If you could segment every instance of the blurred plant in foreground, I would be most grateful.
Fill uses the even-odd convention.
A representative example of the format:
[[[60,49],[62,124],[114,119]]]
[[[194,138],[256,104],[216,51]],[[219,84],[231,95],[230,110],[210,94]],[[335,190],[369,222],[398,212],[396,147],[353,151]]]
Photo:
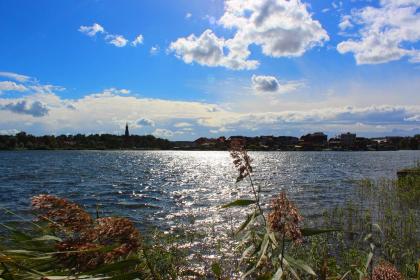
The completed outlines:
[[[302,241],[303,236],[327,232],[328,230],[301,229],[300,223],[303,219],[294,205],[287,197],[284,192],[280,193],[277,198],[273,199],[271,205],[271,210],[266,219],[264,211],[261,205],[261,191],[260,187],[255,187],[252,176],[253,169],[251,165],[252,161],[244,147],[244,141],[237,139],[232,139],[230,147],[230,153],[234,164],[239,174],[237,178],[237,183],[248,178],[253,197],[253,199],[242,199],[236,200],[223,206],[223,208],[236,207],[252,206],[252,210],[237,231],[237,235],[240,236],[239,248],[243,248],[242,256],[240,260],[240,270],[244,269],[242,278],[248,277],[266,279],[285,279],[291,276],[299,280],[298,270],[315,277],[316,275],[312,268],[303,261],[298,259],[294,259],[287,253],[287,249],[291,246],[298,246]]]
[[[105,217],[94,220],[82,207],[65,199],[49,195],[39,195],[32,198],[32,206],[38,217],[38,221],[32,222],[24,221],[21,228],[0,223],[10,234],[0,236],[0,279],[8,280],[25,279],[39,279],[43,280],[58,279],[177,279],[183,276],[195,274],[186,265],[185,258],[186,254],[179,250],[174,242],[162,234],[153,234],[146,243],[132,222],[128,219],[120,217]],[[4,209],[7,213],[20,217],[10,211]]]

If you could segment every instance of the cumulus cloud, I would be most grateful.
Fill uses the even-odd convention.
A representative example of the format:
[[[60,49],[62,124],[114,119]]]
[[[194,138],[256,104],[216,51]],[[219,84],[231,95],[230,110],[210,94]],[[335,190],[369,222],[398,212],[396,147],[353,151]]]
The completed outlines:
[[[105,39],[108,43],[113,45],[117,47],[125,47],[127,45],[128,41],[128,40],[121,35],[114,35],[110,34],[105,37]]]
[[[16,82],[8,81],[1,81],[0,84],[0,92],[5,91],[16,91],[23,92],[28,90],[24,85],[15,83]]]
[[[144,38],[142,34],[139,34],[131,43],[132,46],[137,47],[135,46],[139,45],[143,44]]]
[[[259,76],[253,75],[252,78],[252,85],[255,90],[259,92],[275,92],[279,89],[280,85],[279,82],[276,77],[270,76]]]
[[[23,75],[11,72],[0,72],[0,77],[4,77],[7,78],[12,79],[19,82],[26,82],[30,80],[31,78],[28,76]]]
[[[159,128],[155,130],[152,134],[157,137],[165,138],[169,138],[173,137],[175,133],[172,131],[168,129],[163,129]]]
[[[354,22],[358,28],[357,33],[358,39],[350,39],[342,42],[337,45],[337,50],[341,53],[353,53],[357,64],[374,64],[385,63],[391,61],[398,60],[405,56],[413,63],[419,62],[420,50],[413,45],[420,41],[420,15],[418,11],[420,7],[420,2],[415,0],[381,0],[379,7],[368,6],[361,9],[353,10],[351,14],[347,16],[348,22]],[[341,22],[340,27],[348,27],[349,23]]]
[[[160,51],[160,47],[157,45],[153,46],[152,46],[150,50],[150,54],[153,55],[157,55]]]
[[[358,123],[363,123],[367,125],[382,125],[388,129],[398,126],[408,126],[412,127],[414,124],[409,122],[416,122],[415,116],[419,114],[420,106],[397,106],[383,105],[381,106],[355,107],[349,107],[325,108],[313,110],[299,111],[295,110],[276,112],[255,113],[241,114],[231,114],[223,117],[209,118],[202,118],[198,121],[200,125],[215,128],[231,128],[254,131],[264,129],[268,129],[272,130],[281,127],[291,127],[295,128],[304,127],[314,127],[315,124],[318,130],[328,126],[354,126]]]
[[[0,131],[0,135],[15,135],[19,133],[20,131],[16,129],[1,129]]]
[[[94,37],[97,33],[103,34],[103,39],[108,43],[116,47],[124,47],[128,45],[129,41],[129,40],[124,37],[123,35],[113,34],[110,33],[103,28],[100,24],[96,23],[95,23],[91,26],[80,26],[80,27],[78,31],[90,37]],[[133,47],[135,47],[143,43],[144,38],[142,34],[140,34],[129,44]]]
[[[136,121],[136,125],[140,127],[155,126],[155,124],[153,120],[146,118],[141,118],[137,120]]]
[[[272,76],[268,76],[260,75],[262,76],[253,75],[251,79],[253,89],[258,93],[278,93],[280,94],[289,92],[297,90],[298,88],[303,86],[303,82],[293,81],[283,82],[281,83],[276,77]]]
[[[340,30],[344,31],[345,30],[353,27],[353,25],[351,21],[351,16],[347,15],[343,15],[339,24],[339,26]]]
[[[30,115],[34,117],[42,117],[47,115],[49,111],[49,109],[42,103],[38,101],[35,101],[31,103],[25,100],[23,100],[15,103],[14,102],[3,105],[0,106],[1,111],[2,110],[7,110],[17,114],[23,114]]]
[[[120,89],[112,87],[113,88],[108,88],[103,91],[102,94],[130,94],[131,92],[130,90],[126,89]]]
[[[300,56],[314,46],[321,45],[329,39],[327,33],[318,21],[313,19],[306,6],[299,0],[226,0],[225,5],[225,11],[222,17],[218,20],[218,24],[227,29],[235,30],[233,37],[228,39],[218,36],[210,29],[205,30],[199,37],[193,34],[187,37],[180,38],[170,44],[169,50],[186,63],[196,62],[206,66],[220,66],[232,69],[255,69],[260,63],[255,60],[248,60],[251,53],[249,47],[254,44],[260,46],[264,55],[275,57],[287,57]]]
[[[121,130],[121,123],[130,123],[134,132],[141,127],[154,132],[157,136],[172,139],[195,132],[206,133],[211,130],[216,133],[273,134],[284,134],[284,129],[288,128],[295,131],[303,129],[329,129],[337,131],[344,129],[353,131],[380,132],[384,133],[397,129],[409,131],[420,126],[420,106],[393,106],[389,105],[357,107],[336,107],[327,105],[311,110],[306,109],[294,110],[264,111],[248,113],[244,111],[236,111],[226,106],[202,102],[178,101],[139,97],[121,94],[114,90],[106,90],[100,93],[91,94],[75,99],[66,99],[53,93],[35,94],[29,94],[19,98],[0,98],[0,125],[3,129],[14,128],[40,134],[47,133],[114,133]]]
[[[176,124],[175,122],[174,127],[179,128],[184,128],[191,127],[192,125],[191,123],[185,122],[179,122],[177,123]]]
[[[96,35],[98,33],[104,33],[105,31],[105,30],[100,24],[96,23],[95,23],[91,26],[80,26],[79,31],[84,34],[90,37],[92,37]]]
[[[0,77],[4,77],[8,78],[13,79],[18,82],[8,81],[0,81],[0,91],[12,91],[25,92],[29,94],[50,94],[59,91],[65,90],[64,87],[48,84],[43,84],[39,81],[31,77],[10,72],[0,72]]]
[[[186,13],[185,17],[186,19],[190,19],[192,17],[192,13],[188,12],[189,13]]]
[[[57,86],[49,84],[44,85],[39,83],[34,84],[28,86],[32,91],[34,93],[46,94],[50,94],[54,93],[58,91],[64,91],[65,89],[65,88],[61,86]]]
[[[188,64],[195,62],[201,65],[210,66],[219,66],[236,69],[253,69],[257,67],[258,63],[257,61],[247,61],[242,58],[236,58],[232,56],[225,56],[224,49],[226,46],[226,41],[222,38],[217,37],[212,30],[208,29],[198,37],[193,34],[185,38],[179,38],[177,41],[170,43],[169,50],[174,52],[176,56]]]

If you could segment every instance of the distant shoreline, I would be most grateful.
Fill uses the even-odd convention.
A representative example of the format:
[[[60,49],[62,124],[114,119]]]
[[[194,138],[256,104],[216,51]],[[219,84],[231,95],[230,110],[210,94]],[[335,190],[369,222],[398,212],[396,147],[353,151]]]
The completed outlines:
[[[211,138],[201,137],[193,141],[171,141],[150,135],[130,135],[127,127],[125,135],[100,134],[86,135],[81,134],[71,135],[62,135],[56,136],[52,135],[36,136],[21,132],[15,135],[0,135],[0,150],[121,150],[173,150],[196,151],[224,151],[229,149],[232,141],[238,141],[242,142],[245,148],[250,151],[382,151],[405,150],[420,150],[420,135],[404,137],[400,136],[391,136],[379,138],[373,138],[357,137],[356,134],[346,133],[336,137],[330,138],[322,132],[317,132],[301,136],[300,138],[292,136],[260,136],[250,137],[238,135],[227,138],[223,136],[216,138]]]
[[[97,149],[94,148],[90,149],[0,149],[0,152],[22,151],[187,151],[199,152],[202,151],[224,151],[228,152],[228,149],[155,149],[151,148],[137,149]],[[249,152],[374,152],[397,151],[420,151],[415,149],[401,149],[379,150],[332,150],[328,149],[324,150],[274,150],[254,149],[250,149]]]

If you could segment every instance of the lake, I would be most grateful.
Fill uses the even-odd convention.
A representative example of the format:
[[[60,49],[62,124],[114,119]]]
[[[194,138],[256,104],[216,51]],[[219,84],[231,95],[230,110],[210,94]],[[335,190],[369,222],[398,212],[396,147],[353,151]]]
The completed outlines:
[[[193,222],[196,226],[209,225],[223,229],[222,221],[235,218],[239,211],[221,210],[219,206],[234,199],[248,197],[249,188],[245,181],[235,185],[236,173],[228,152],[222,151],[53,151],[12,151],[0,153],[0,206],[10,209],[26,217],[30,217],[30,199],[33,195],[45,193],[61,196],[82,204],[94,215],[97,204],[101,215],[118,215],[130,217],[142,228],[153,226],[168,229],[181,222]],[[326,208],[338,205],[351,196],[355,180],[364,179],[395,178],[397,170],[416,164],[420,159],[420,151],[387,151],[385,152],[252,152],[255,182],[262,187],[264,201],[268,202],[270,197],[282,190],[287,191],[306,217],[318,216]],[[1,212],[0,220],[5,221],[13,218]]]

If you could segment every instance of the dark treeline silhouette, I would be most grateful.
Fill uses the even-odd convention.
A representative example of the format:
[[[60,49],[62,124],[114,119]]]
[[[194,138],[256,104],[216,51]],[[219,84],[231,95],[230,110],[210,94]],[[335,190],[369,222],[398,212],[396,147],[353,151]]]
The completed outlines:
[[[107,134],[81,135],[83,134],[52,136],[54,135],[39,136],[39,137],[21,132],[14,136],[8,135],[0,135],[0,150],[33,149],[39,150],[64,149],[146,149],[169,149],[173,146],[170,141],[163,139],[157,138],[151,135],[141,136],[131,135],[133,136],[122,136]]]
[[[200,137],[194,141],[170,141],[165,139],[157,138],[151,135],[142,136],[134,135],[122,135],[102,134],[84,135],[80,134],[74,135],[64,135],[56,136],[52,135],[40,136],[34,136],[23,132],[13,135],[0,135],[0,150],[18,150],[22,149],[35,150],[52,150],[56,149],[69,150],[81,150],[85,149],[100,150],[138,149],[177,150],[227,150],[232,139],[241,139],[248,150],[269,151],[323,151],[327,150],[342,151],[374,151],[397,150],[420,150],[420,135],[404,137],[397,136],[377,138],[370,138],[358,137],[354,134],[347,133],[340,136],[328,139],[326,134],[320,132],[304,135],[301,138],[289,136],[260,136],[254,137],[238,136],[211,138]]]

